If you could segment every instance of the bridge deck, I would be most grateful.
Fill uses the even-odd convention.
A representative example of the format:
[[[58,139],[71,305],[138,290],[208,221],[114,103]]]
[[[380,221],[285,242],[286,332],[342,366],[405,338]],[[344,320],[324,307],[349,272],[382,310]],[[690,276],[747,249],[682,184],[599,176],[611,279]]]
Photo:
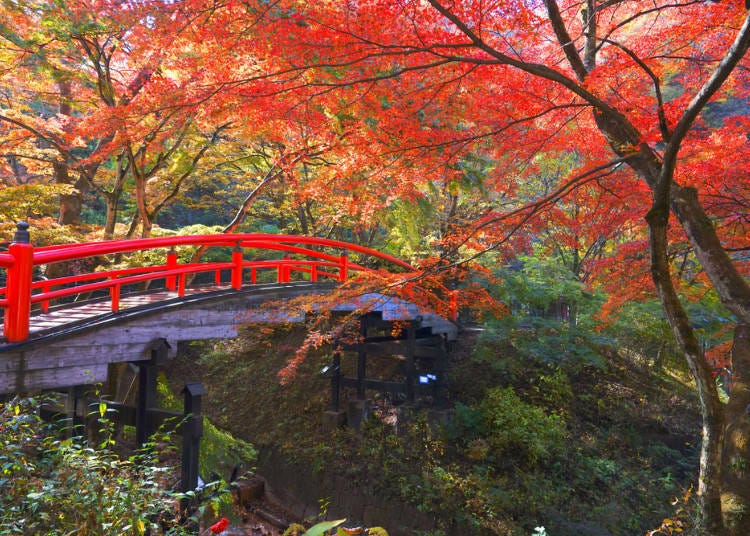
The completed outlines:
[[[66,304],[47,313],[35,314],[31,319],[31,335],[28,340],[17,343],[0,342],[0,393],[23,392],[105,381],[109,363],[149,359],[154,341],[164,340],[174,354],[179,341],[237,337],[237,328],[247,322],[295,322],[304,320],[304,313],[279,307],[278,302],[302,296],[320,295],[320,303],[338,284],[330,283],[292,282],[253,285],[237,289],[209,286],[186,289],[183,298],[174,292],[156,288],[153,292],[121,296],[119,312],[111,312],[109,300]],[[422,326],[430,326],[435,333],[444,333],[450,338],[455,335],[456,325],[407,302],[375,293],[332,306],[334,310],[344,312],[357,311],[364,307],[382,314],[384,319],[405,320],[419,320]]]
[[[106,298],[98,300],[92,300],[58,306],[46,313],[39,311],[35,312],[29,319],[29,328],[30,340],[41,335],[56,332],[71,326],[84,324],[92,321],[98,317],[113,314],[110,300]],[[151,291],[124,295],[120,298],[120,311],[146,306],[181,298],[176,291],[160,289]],[[226,288],[225,286],[208,285],[199,287],[185,288],[184,297],[189,297],[216,292]],[[5,338],[0,336],[0,345],[5,342]],[[3,324],[0,321],[0,334]]]

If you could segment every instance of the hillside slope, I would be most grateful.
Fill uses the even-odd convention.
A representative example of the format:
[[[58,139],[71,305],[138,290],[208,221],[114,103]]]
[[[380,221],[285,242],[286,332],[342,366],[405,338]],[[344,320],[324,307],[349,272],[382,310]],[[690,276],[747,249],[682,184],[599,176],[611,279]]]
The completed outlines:
[[[697,402],[689,387],[667,375],[644,369],[606,349],[602,366],[563,363],[554,367],[517,354],[508,344],[478,333],[465,333],[454,350],[450,384],[451,412],[409,408],[373,393],[373,416],[359,432],[347,429],[323,431],[322,418],[328,404],[328,381],[318,373],[330,360],[325,347],[307,357],[293,383],[281,385],[277,373],[300,346],[305,334],[297,328],[257,327],[246,331],[241,339],[217,345],[196,344],[184,349],[166,372],[176,391],[183,380],[200,378],[208,389],[204,410],[217,425],[254,444],[260,453],[259,470],[287,505],[303,516],[314,517],[321,508],[329,514],[385,526],[392,534],[509,534],[529,535],[543,525],[548,535],[635,535],[657,527],[666,518],[688,523],[690,503],[671,505],[675,497],[683,497],[696,477],[700,428]],[[383,360],[376,366],[384,376],[395,371],[392,360]]]

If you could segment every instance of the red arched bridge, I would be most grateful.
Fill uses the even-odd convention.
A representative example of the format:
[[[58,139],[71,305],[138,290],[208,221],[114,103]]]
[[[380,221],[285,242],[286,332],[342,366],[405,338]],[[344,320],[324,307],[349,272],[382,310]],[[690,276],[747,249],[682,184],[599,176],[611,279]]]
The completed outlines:
[[[264,234],[231,234],[176,236],[33,247],[26,224],[20,222],[13,241],[0,256],[0,269],[4,269],[5,285],[0,291],[0,305],[4,311],[0,351],[0,394],[105,381],[109,363],[148,360],[155,341],[172,341],[235,337],[237,325],[246,320],[268,320],[273,313],[259,307],[264,303],[304,295],[328,293],[358,273],[399,270],[407,275],[415,269],[400,259],[363,246],[325,238]],[[370,293],[360,299],[336,305],[337,310],[350,311],[365,308],[395,319],[418,320],[422,326],[441,325],[442,334],[454,331],[443,317],[452,317],[456,300],[448,299],[441,316],[398,299]],[[73,263],[93,267],[71,275],[51,277],[49,267],[61,263]],[[104,259],[121,259],[136,254],[138,266],[102,269]],[[200,262],[184,261],[197,248],[207,248]],[[277,258],[256,258],[274,251]]]

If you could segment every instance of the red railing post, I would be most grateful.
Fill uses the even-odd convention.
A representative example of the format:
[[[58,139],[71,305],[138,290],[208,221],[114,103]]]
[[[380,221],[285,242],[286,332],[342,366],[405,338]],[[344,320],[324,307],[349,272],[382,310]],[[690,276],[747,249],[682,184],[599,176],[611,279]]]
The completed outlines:
[[[232,270],[231,279],[231,286],[236,290],[240,290],[242,286],[243,266],[243,252],[239,244],[232,250],[232,261],[234,265]]]
[[[31,308],[31,296],[33,269],[34,264],[33,257],[34,248],[30,241],[27,222],[19,222],[12,242],[9,246],[8,251],[14,258],[13,265],[7,269],[7,277],[6,296],[8,304],[6,309],[4,321],[4,335],[8,342],[19,342],[27,339],[29,334],[29,319]]]
[[[120,289],[121,289],[119,284],[115,284],[110,288],[111,306],[111,311],[116,313],[119,312],[120,304]],[[114,279],[116,282],[116,276]]]
[[[41,305],[42,312],[44,313],[48,313],[50,304],[49,300],[44,300]],[[43,284],[42,287],[42,293],[46,293],[50,291],[52,287],[50,284]]]
[[[340,258],[340,262],[339,281],[341,282],[345,282],[348,276],[348,251],[344,250],[341,254]]]
[[[289,256],[287,253],[283,258],[283,259],[279,261],[277,271],[277,283],[284,283],[288,282],[287,279],[287,273],[285,261],[289,260]]]
[[[167,269],[170,270],[177,268],[177,255],[176,251],[173,246],[167,253],[166,262]],[[167,290],[172,291],[176,290],[176,276],[167,276],[165,284]]]
[[[187,274],[180,274],[178,278],[178,286],[177,284],[178,296],[181,298],[185,296],[185,290]]]

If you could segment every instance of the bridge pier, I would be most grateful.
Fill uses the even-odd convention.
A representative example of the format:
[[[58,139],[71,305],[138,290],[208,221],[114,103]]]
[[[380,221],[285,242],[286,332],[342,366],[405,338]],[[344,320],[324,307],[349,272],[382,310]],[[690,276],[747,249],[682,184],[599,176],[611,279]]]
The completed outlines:
[[[65,403],[65,410],[66,416],[70,423],[69,429],[71,437],[84,435],[89,411],[85,396],[89,386],[78,385],[68,389],[67,397]]]
[[[175,421],[176,431],[182,438],[181,482],[180,491],[187,492],[196,490],[198,483],[200,443],[203,433],[202,398],[206,392],[201,382],[187,383],[182,391],[184,396],[182,413],[161,409],[156,406],[158,365],[162,364],[167,358],[170,346],[165,339],[155,339],[149,346],[150,359],[131,362],[137,369],[137,394],[134,407],[126,402],[106,401],[108,410],[114,410],[114,414],[106,418],[118,429],[124,425],[134,425],[136,430],[136,442],[140,447],[146,444],[159,426],[171,419]],[[96,428],[92,428],[99,416],[95,410],[89,411],[90,406],[96,406],[102,401],[100,397],[92,397],[92,385],[78,385],[67,389],[67,396],[62,407],[44,407],[42,417],[49,419],[58,418],[62,415],[67,421],[71,436],[79,436],[90,437],[96,434]]]
[[[184,420],[182,426],[182,459],[181,486],[183,493],[195,490],[198,485],[199,458],[200,440],[203,434],[202,405],[202,398],[206,392],[201,382],[194,382],[186,384],[183,390],[184,400]]]
[[[400,411],[395,412],[398,416],[407,408],[415,409],[422,401],[434,408],[442,407],[445,401],[445,375],[448,367],[447,352],[447,341],[443,335],[433,333],[431,328],[422,325],[423,319],[419,317],[406,320],[384,320],[379,313],[369,313],[360,317],[359,341],[352,344],[336,343],[332,363],[325,371],[330,374],[331,403],[323,418],[324,428],[331,429],[346,425],[358,430],[362,423],[371,415],[373,402],[368,396],[368,390],[391,396],[392,405],[399,406]],[[402,379],[395,381],[368,378],[368,365],[371,365],[372,357],[397,359],[400,363],[398,372]],[[342,351],[354,352],[356,361],[347,369],[353,372],[352,368],[356,365],[356,375],[347,377],[341,373]],[[344,411],[341,407],[341,390],[344,387],[354,390],[354,397],[346,402]]]
[[[136,432],[136,442],[141,446],[145,444],[155,431],[155,425],[151,410],[156,409],[157,381],[157,366],[167,360],[170,346],[165,339],[161,338],[153,341],[146,350],[150,353],[150,359],[134,362],[138,369],[138,395],[136,405],[136,416],[135,420]]]
[[[357,346],[357,377],[356,390],[357,400],[365,400],[365,391],[367,356],[366,346],[362,344]],[[364,340],[366,340],[368,323],[367,315],[360,318],[360,337]]]
[[[415,361],[416,337],[416,332],[417,322],[411,320],[407,329],[407,337],[406,360],[405,364],[406,372],[406,378],[405,385],[407,404],[414,404],[416,399],[416,390],[417,373]]]
[[[135,421],[136,433],[136,441],[138,445],[143,446],[153,434],[155,431],[152,418],[149,410],[155,407],[156,403],[157,370],[155,365],[152,361],[138,362],[138,393],[136,407],[136,417]]]
[[[173,412],[161,410],[156,407],[158,365],[166,361],[171,347],[165,339],[161,338],[153,341],[148,347],[152,359],[135,362],[138,367],[138,395],[135,415],[136,441],[142,447],[156,431],[156,418],[175,416]],[[182,437],[181,491],[185,492],[194,491],[198,485],[200,441],[203,434],[202,399],[206,392],[201,382],[186,383],[182,391],[184,397],[183,404],[182,422],[178,430]]]

